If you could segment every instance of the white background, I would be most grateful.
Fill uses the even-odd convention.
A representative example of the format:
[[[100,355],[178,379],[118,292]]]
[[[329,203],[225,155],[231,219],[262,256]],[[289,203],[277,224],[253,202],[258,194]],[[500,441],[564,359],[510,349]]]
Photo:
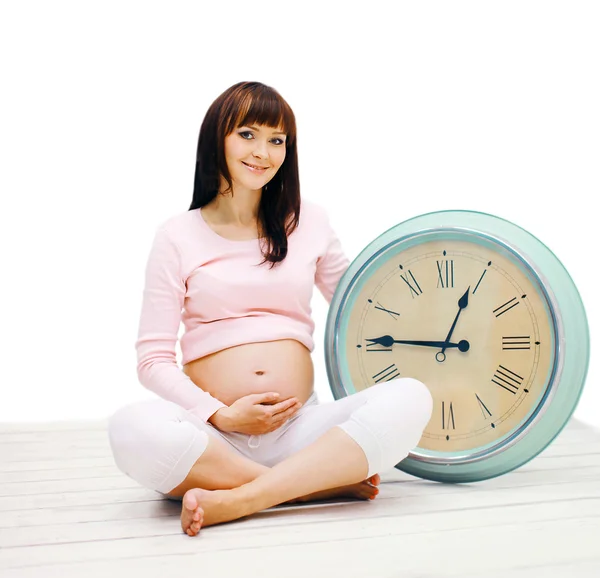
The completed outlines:
[[[191,201],[198,130],[207,108],[224,89],[241,80],[258,80],[276,88],[292,106],[297,117],[302,194],[325,205],[347,253],[353,259],[373,239],[398,222],[434,210],[467,209],[493,213],[524,227],[548,245],[570,272],[586,305],[593,347],[586,388],[574,416],[600,426],[597,349],[593,341],[598,322],[598,212],[600,132],[600,23],[598,3],[573,1],[384,2],[127,2],[5,2],[0,13],[1,92],[0,121],[0,230],[2,247],[0,421],[32,421],[105,417],[127,402],[154,396],[137,383],[135,345],[145,263],[157,224],[188,208]],[[316,288],[314,295],[316,388],[321,400],[333,399],[326,379],[323,346],[327,304]]]

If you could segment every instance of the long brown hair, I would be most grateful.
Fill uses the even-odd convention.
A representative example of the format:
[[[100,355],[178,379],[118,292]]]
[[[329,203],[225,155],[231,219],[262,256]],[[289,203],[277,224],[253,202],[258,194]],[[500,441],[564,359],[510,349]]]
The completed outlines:
[[[298,171],[296,126],[294,113],[289,105],[276,90],[259,82],[240,82],[227,89],[210,106],[201,125],[197,150],[193,197],[189,211],[205,206],[215,198],[219,191],[221,176],[228,182],[228,190],[232,190],[232,180],[227,167],[224,145],[225,138],[237,128],[244,125],[260,124],[275,128],[282,126],[286,136],[286,153],[284,161],[274,177],[263,187],[258,212],[259,234],[267,244],[269,250],[262,250],[264,258],[260,265],[270,261],[272,267],[286,258],[288,247],[287,237],[298,227],[300,207],[300,188]]]

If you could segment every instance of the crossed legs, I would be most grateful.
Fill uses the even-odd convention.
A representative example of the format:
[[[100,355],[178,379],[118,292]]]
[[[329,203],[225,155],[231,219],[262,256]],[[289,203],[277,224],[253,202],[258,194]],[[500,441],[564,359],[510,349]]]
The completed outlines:
[[[240,485],[227,490],[207,490],[203,482],[209,458],[205,453],[197,462],[198,469],[203,471],[197,481],[193,470],[180,487],[174,489],[169,495],[179,495],[184,491],[181,520],[183,530],[191,536],[197,534],[201,527],[238,519],[279,504],[289,502],[301,497],[301,501],[317,500],[338,495],[355,495],[370,498],[376,495],[380,477],[376,474],[367,480],[368,463],[364,451],[351,437],[338,427],[333,427],[315,442],[271,468],[252,463],[247,469],[239,470]],[[213,454],[219,454],[213,465],[226,458],[217,449]],[[243,481],[253,476],[250,481]],[[229,479],[236,475],[232,473]]]
[[[375,485],[379,484],[377,473],[397,464],[416,446],[431,415],[432,400],[428,390],[421,382],[407,378],[400,378],[368,389],[337,401],[308,408],[283,435],[285,446],[294,450],[269,468],[238,454],[223,441],[206,435],[202,447],[198,440],[186,444],[183,452],[181,442],[170,448],[164,430],[158,434],[150,419],[136,420],[146,429],[145,436],[153,436],[152,443],[163,453],[138,464],[141,449],[140,432],[129,433],[130,415],[122,416],[109,430],[117,465],[132,477],[155,489],[167,488],[169,497],[182,497],[182,526],[189,535],[195,535],[200,527],[231,521],[292,500],[313,498],[370,480]],[[172,474],[177,469],[189,473],[175,488]],[[180,427],[184,425],[196,431],[191,424],[176,423]],[[129,445],[122,439],[129,438]]]
[[[215,438],[210,438],[207,447],[192,468],[184,481],[168,493],[169,498],[182,498],[181,524],[183,531],[192,536],[198,533],[202,525],[209,525],[213,514],[209,511],[210,496],[203,490],[231,490],[248,484],[271,470],[268,466],[261,465],[237,453]],[[378,492],[380,476],[376,474],[367,479],[362,479],[360,483],[350,482],[346,484],[326,489],[319,488],[323,484],[317,484],[318,489],[310,493],[284,501],[285,503],[306,502],[341,497],[351,497],[363,499],[374,499]],[[300,476],[307,475],[303,468],[299,473]],[[304,468],[301,464],[296,463],[296,467]],[[349,438],[355,447],[356,443]],[[364,461],[364,454],[361,449],[362,457]]]

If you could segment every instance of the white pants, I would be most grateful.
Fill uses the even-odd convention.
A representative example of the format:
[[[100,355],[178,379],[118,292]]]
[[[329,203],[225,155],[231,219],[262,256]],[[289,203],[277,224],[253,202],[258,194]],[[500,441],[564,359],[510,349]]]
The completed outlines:
[[[108,431],[115,462],[120,470],[143,486],[166,494],[183,482],[198,459],[206,449],[210,436],[221,440],[238,453],[260,464],[271,467],[315,441],[331,428],[338,426],[357,442],[364,451],[368,464],[368,477],[393,467],[408,455],[409,451],[416,447],[431,416],[433,404],[431,395],[425,385],[413,378],[399,378],[374,385],[360,392],[331,402],[320,404],[314,393],[294,416],[275,431],[260,436],[223,432],[204,422],[176,404],[162,399],[139,402],[123,407],[110,418]]]

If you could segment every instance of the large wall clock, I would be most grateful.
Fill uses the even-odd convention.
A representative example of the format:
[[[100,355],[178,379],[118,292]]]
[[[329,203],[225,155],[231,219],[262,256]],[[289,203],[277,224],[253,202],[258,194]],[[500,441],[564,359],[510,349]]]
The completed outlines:
[[[375,239],[355,258],[340,281],[330,305],[325,332],[325,362],[331,388],[336,400],[379,383],[404,376],[417,378],[428,386],[434,399],[434,412],[417,447],[395,467],[419,477],[444,482],[471,482],[498,476],[521,466],[545,449],[570,419],[582,392],[589,363],[589,331],[584,307],[573,280],[556,256],[531,233],[497,216],[469,211],[442,211],[422,215],[396,225]]]

